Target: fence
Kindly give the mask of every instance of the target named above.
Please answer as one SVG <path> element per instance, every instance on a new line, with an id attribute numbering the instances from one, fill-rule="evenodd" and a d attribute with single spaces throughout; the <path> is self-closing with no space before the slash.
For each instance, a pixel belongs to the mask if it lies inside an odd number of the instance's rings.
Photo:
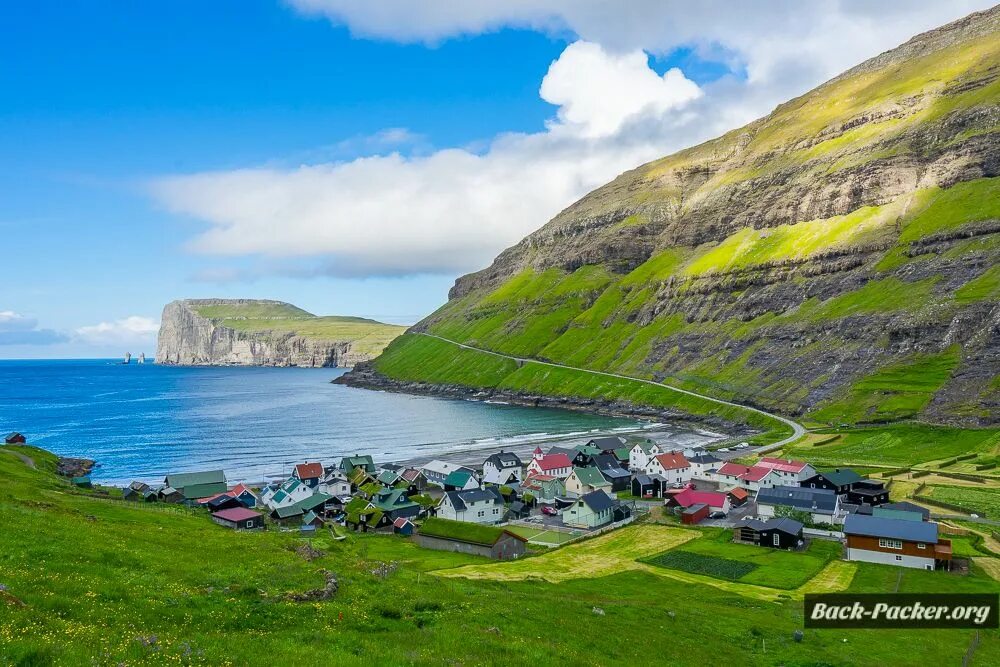
<path id="1" fill-rule="evenodd" d="M 839 531 L 834 531 L 803 527 L 803 534 L 812 537 L 823 539 L 831 539 L 838 540 L 843 538 L 843 533 Z"/>

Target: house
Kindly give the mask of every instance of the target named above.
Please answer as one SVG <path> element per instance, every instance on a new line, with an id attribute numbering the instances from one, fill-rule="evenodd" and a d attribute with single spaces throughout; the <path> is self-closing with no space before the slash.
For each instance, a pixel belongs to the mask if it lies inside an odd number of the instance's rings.
<path id="1" fill-rule="evenodd" d="M 740 506 L 746 503 L 749 498 L 749 494 L 744 488 L 736 487 L 726 492 L 730 496 L 731 506 Z"/>
<path id="2" fill-rule="evenodd" d="M 212 512 L 211 517 L 214 522 L 225 527 L 237 530 L 258 530 L 264 528 L 264 518 L 262 514 L 242 507 L 224 509 L 213 513 Z"/>
<path id="3" fill-rule="evenodd" d="M 261 503 L 258 495 L 251 489 L 242 483 L 241 483 L 235 486 L 230 492 L 244 507 L 251 508 L 257 507 Z"/>
<path id="4" fill-rule="evenodd" d="M 757 512 L 760 517 L 767 518 L 779 516 L 784 512 L 792 511 L 805 512 L 813 523 L 837 523 L 841 517 L 839 496 L 832 491 L 824 489 L 813 489 L 796 486 L 776 486 L 758 490 L 756 496 Z"/>
<path id="5" fill-rule="evenodd" d="M 317 488 L 321 492 L 325 493 L 329 495 L 338 496 L 350 495 L 352 491 L 351 483 L 342 471 L 337 468 L 332 468 L 325 470 Z"/>
<path id="6" fill-rule="evenodd" d="M 385 524 L 383 511 L 373 505 L 366 499 L 356 495 L 344 507 L 344 525 L 352 530 L 366 532 L 370 529 L 374 529 Z"/>
<path id="7" fill-rule="evenodd" d="M 74 477 L 70 480 L 73 485 L 78 488 L 89 489 L 93 488 L 93 484 L 88 476 L 77 476 L 79 477 Z"/>
<path id="8" fill-rule="evenodd" d="M 479 482 L 472 471 L 467 468 L 461 468 L 454 471 L 447 476 L 444 481 L 444 487 L 445 491 L 467 490 L 480 488 Z"/>
<path id="9" fill-rule="evenodd" d="M 691 525 L 697 524 L 708 516 L 710 512 L 710 508 L 705 503 L 698 503 L 686 508 L 681 512 L 681 520 L 682 524 Z"/>
<path id="10" fill-rule="evenodd" d="M 382 470 L 375 478 L 376 482 L 386 488 L 393 488 L 396 484 L 402 480 L 401 476 L 395 470 Z"/>
<path id="11" fill-rule="evenodd" d="M 777 473 L 781 485 L 800 484 L 804 480 L 816 475 L 816 471 L 813 466 L 805 462 L 769 457 L 764 457 L 754 465 L 754 466 L 772 470 Z"/>
<path id="12" fill-rule="evenodd" d="M 316 492 L 303 499 L 296 502 L 290 505 L 284 505 L 273 509 L 270 515 L 273 519 L 284 522 L 301 517 L 312 511 L 318 514 L 325 514 L 327 503 L 332 500 L 331 496 L 320 492 Z"/>
<path id="13" fill-rule="evenodd" d="M 401 473 L 402 479 L 407 483 L 409 493 L 422 493 L 428 486 L 427 480 L 423 473 L 418 469 L 414 468 L 406 468 Z"/>
<path id="14" fill-rule="evenodd" d="M 176 490 L 186 501 L 193 501 L 226 492 L 228 488 L 224 472 L 219 470 L 201 472 L 179 473 L 167 475 L 164 481 L 164 485 Z"/>
<path id="15" fill-rule="evenodd" d="M 501 522 L 504 517 L 503 499 L 497 488 L 491 487 L 486 489 L 479 489 L 448 491 L 443 495 L 437 507 L 437 517 L 456 521 L 487 524 L 493 524 Z"/>
<path id="16" fill-rule="evenodd" d="M 184 496 L 177 490 L 172 487 L 164 485 L 157 490 L 157 496 L 161 502 L 170 503 L 180 503 L 184 501 Z"/>
<path id="17" fill-rule="evenodd" d="M 244 506 L 238 500 L 227 492 L 207 499 L 198 500 L 199 505 L 206 508 L 211 512 L 217 512 L 225 509 L 240 508 Z"/>
<path id="18" fill-rule="evenodd" d="M 607 454 L 603 454 L 593 458 L 593 463 L 600 471 L 602 475 L 610 484 L 613 492 L 625 491 L 628 490 L 632 476 L 630 472 L 622 467 L 617 460 L 612 456 Z"/>
<path id="19" fill-rule="evenodd" d="M 515 501 L 510 503 L 508 510 L 511 519 L 522 519 L 530 516 L 531 508 L 526 503 L 519 501 Z"/>
<path id="20" fill-rule="evenodd" d="M 527 466 L 527 470 L 528 474 L 534 473 L 547 475 L 561 479 L 564 479 L 569 476 L 573 468 L 571 460 L 566 454 L 560 453 L 544 455 L 539 448 L 536 448 L 532 459 Z"/>
<path id="21" fill-rule="evenodd" d="M 307 463 L 297 464 L 293 470 L 292 476 L 300 481 L 307 486 L 313 489 L 317 489 L 324 474 L 324 469 L 321 463 L 317 462 Z"/>
<path id="22" fill-rule="evenodd" d="M 339 469 L 346 477 L 351 478 L 353 473 L 358 469 L 364 470 L 366 474 L 373 475 L 377 472 L 371 455 L 354 455 L 354 456 L 342 458 L 339 464 Z"/>
<path id="23" fill-rule="evenodd" d="M 686 509 L 694 505 L 701 504 L 708 506 L 710 512 L 720 511 L 726 513 L 730 511 L 730 499 L 727 493 L 720 492 L 700 491 L 693 489 L 685 489 L 678 492 L 668 492 L 664 494 L 666 507 L 678 507 Z"/>
<path id="24" fill-rule="evenodd" d="M 721 486 L 727 488 L 737 487 L 753 492 L 780 484 L 780 474 L 772 469 L 756 466 L 747 466 L 731 462 L 727 462 L 720 466 L 711 477 Z"/>
<path id="25" fill-rule="evenodd" d="M 952 558 L 952 548 L 950 540 L 940 538 L 937 523 L 854 514 L 847 516 L 843 529 L 846 540 L 846 560 L 887 564 L 905 567 L 932 570 L 939 566 L 948 566 Z"/>
<path id="26" fill-rule="evenodd" d="M 18 432 L 11 432 L 6 435 L 4 439 L 6 445 L 21 444 L 26 444 L 26 437 L 22 434 Z"/>
<path id="27" fill-rule="evenodd" d="M 645 471 L 650 459 L 657 454 L 663 453 L 659 446 L 654 442 L 647 438 L 634 443 L 629 451 L 629 469 L 635 471 Z"/>
<path id="28" fill-rule="evenodd" d="M 637 474 L 631 481 L 631 495 L 643 498 L 653 498 L 660 497 L 662 493 L 664 479 L 658 475 Z"/>
<path id="29" fill-rule="evenodd" d="M 123 500 L 127 500 L 149 502 L 154 502 L 158 500 L 158 494 L 146 483 L 139 481 L 134 481 L 122 490 L 122 496 Z"/>
<path id="30" fill-rule="evenodd" d="M 421 471 L 425 477 L 428 483 L 443 487 L 445 479 L 454 471 L 462 469 L 474 472 L 465 466 L 440 460 L 434 460 L 421 467 Z"/>
<path id="31" fill-rule="evenodd" d="M 601 473 L 599 469 L 595 467 L 584 467 L 582 468 L 574 468 L 565 481 L 565 485 L 566 493 L 572 496 L 581 496 L 594 491 L 602 491 L 609 494 L 612 492 L 612 485 Z"/>
<path id="32" fill-rule="evenodd" d="M 647 463 L 645 470 L 646 475 L 659 475 L 663 477 L 667 484 L 681 484 L 690 480 L 691 476 L 691 465 L 680 452 L 671 452 L 652 455 Z"/>
<path id="33" fill-rule="evenodd" d="M 488 485 L 497 486 L 507 486 L 513 484 L 517 484 L 521 481 L 517 471 L 513 469 L 504 469 L 498 470 L 491 467 L 488 471 L 484 471 L 482 482 L 484 486 Z"/>
<path id="34" fill-rule="evenodd" d="M 420 510 L 420 505 L 410 500 L 406 494 L 406 489 L 386 489 L 375 494 L 370 500 L 370 504 L 381 510 L 389 523 L 400 517 L 407 518 L 418 516 Z"/>
<path id="35" fill-rule="evenodd" d="M 598 449 L 605 454 L 611 454 L 617 449 L 621 448 L 626 444 L 626 440 L 620 436 L 605 436 L 592 439 L 586 443 L 587 447 Z"/>
<path id="36" fill-rule="evenodd" d="M 774 518 L 763 521 L 756 519 L 746 519 L 734 528 L 734 540 L 740 542 L 773 548 L 786 549 L 794 549 L 804 544 L 803 531 L 803 525 L 799 522 L 786 517 Z"/>
<path id="37" fill-rule="evenodd" d="M 497 478 L 504 477 L 508 482 L 512 474 L 519 482 L 523 477 L 523 464 L 519 457 L 514 453 L 502 451 L 492 454 L 483 462 L 483 473 L 484 481 L 489 477 Z M 507 482 L 499 482 L 502 484 Z"/>
<path id="38" fill-rule="evenodd" d="M 905 501 L 893 503 L 888 503 L 872 508 L 871 515 L 886 518 L 894 518 L 918 521 L 929 521 L 930 515 L 930 510 L 919 505 Z"/>
<path id="39" fill-rule="evenodd" d="M 401 517 L 393 520 L 393 532 L 400 535 L 407 536 L 413 535 L 415 527 L 413 523 L 407 518 Z"/>
<path id="40" fill-rule="evenodd" d="M 597 528 L 613 522 L 613 509 L 616 503 L 608 494 L 602 491 L 592 491 L 581 496 L 571 505 L 564 510 L 562 514 L 563 522 L 568 526 L 580 528 Z"/>
<path id="41" fill-rule="evenodd" d="M 889 502 L 889 491 L 883 482 L 865 478 L 853 485 L 847 496 L 848 501 L 857 504 L 865 504 L 873 507 L 884 504 Z"/>
<path id="42" fill-rule="evenodd" d="M 515 559 L 525 554 L 527 539 L 508 531 L 500 528 L 438 518 L 430 518 L 425 521 L 416 534 L 415 538 L 420 547 L 478 555 L 500 560 Z"/>
<path id="43" fill-rule="evenodd" d="M 268 487 L 262 495 L 261 498 L 262 503 L 272 510 L 282 507 L 290 506 L 314 495 L 315 491 L 304 483 L 294 477 L 291 477 L 278 487 Z"/>
<path id="44" fill-rule="evenodd" d="M 563 480 L 550 475 L 529 473 L 521 485 L 522 493 L 530 493 L 537 499 L 545 501 L 550 501 L 565 494 L 565 486 Z"/>
<path id="45" fill-rule="evenodd" d="M 711 472 L 715 470 L 722 461 L 715 456 L 701 450 L 695 450 L 698 452 L 691 455 L 684 453 L 685 457 L 688 461 L 691 467 L 691 478 L 706 479 L 711 479 Z"/>
<path id="46" fill-rule="evenodd" d="M 302 517 L 302 526 L 309 526 L 315 528 L 321 528 L 325 523 L 323 519 L 317 515 L 314 511 L 311 510 Z"/>
<path id="47" fill-rule="evenodd" d="M 817 488 L 830 490 L 842 496 L 842 500 L 846 500 L 846 496 L 854 484 L 863 480 L 865 478 L 849 468 L 839 469 L 827 472 L 819 472 L 801 482 L 800 486 L 808 488 Z"/>

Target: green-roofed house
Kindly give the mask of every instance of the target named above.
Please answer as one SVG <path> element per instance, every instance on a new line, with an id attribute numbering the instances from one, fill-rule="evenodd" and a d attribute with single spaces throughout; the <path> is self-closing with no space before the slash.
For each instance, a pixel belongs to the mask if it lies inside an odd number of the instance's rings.
<path id="1" fill-rule="evenodd" d="M 609 494 L 612 494 L 612 483 L 605 478 L 597 467 L 576 467 L 565 480 L 565 485 L 566 493 L 572 496 L 578 497 L 594 491 L 603 491 Z"/>
<path id="2" fill-rule="evenodd" d="M 372 496 L 369 504 L 383 511 L 383 525 L 390 525 L 398 518 L 409 518 L 417 516 L 421 509 L 421 505 L 409 499 L 406 489 L 385 489 Z"/>
<path id="3" fill-rule="evenodd" d="M 376 482 L 384 487 L 389 488 L 394 487 L 401 479 L 400 475 L 395 471 L 391 470 L 382 470 L 376 478 Z"/>
<path id="4" fill-rule="evenodd" d="M 327 503 L 333 500 L 333 497 L 323 493 L 316 493 L 291 505 L 282 506 L 273 509 L 270 515 L 272 518 L 280 522 L 284 522 L 294 519 L 300 519 L 306 515 L 311 511 L 317 514 L 321 514 L 325 513 Z"/>
<path id="5" fill-rule="evenodd" d="M 444 481 L 444 487 L 445 491 L 458 491 L 475 489 L 480 488 L 480 484 L 472 472 L 466 469 L 459 469 L 448 474 Z"/>
<path id="6" fill-rule="evenodd" d="M 376 468 L 371 455 L 354 455 L 356 456 L 345 457 L 341 459 L 339 466 L 341 471 L 350 479 L 355 471 L 360 468 L 366 473 L 373 476 L 376 472 Z"/>
<path id="7" fill-rule="evenodd" d="M 167 475 L 164 481 L 164 486 L 177 490 L 186 501 L 194 501 L 227 492 L 228 488 L 224 471 L 220 470 L 186 473 L 177 473 Z"/>
<path id="8" fill-rule="evenodd" d="M 415 537 L 418 544 L 425 548 L 478 555 L 500 560 L 515 559 L 525 554 L 527 539 L 504 529 L 480 524 L 437 518 L 429 518 L 423 523 Z"/>

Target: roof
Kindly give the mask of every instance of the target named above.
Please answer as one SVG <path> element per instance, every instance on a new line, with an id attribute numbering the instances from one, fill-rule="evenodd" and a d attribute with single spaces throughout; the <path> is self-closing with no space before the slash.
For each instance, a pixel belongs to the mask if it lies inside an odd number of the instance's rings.
<path id="1" fill-rule="evenodd" d="M 275 512 L 279 518 L 286 518 L 290 516 L 295 516 L 299 514 L 303 514 L 323 504 L 332 499 L 332 496 L 324 493 L 316 493 L 311 496 L 285 507 L 276 508 Z"/>
<path id="2" fill-rule="evenodd" d="M 411 501 L 407 498 L 405 489 L 393 489 L 378 493 L 371 499 L 371 503 L 380 509 L 387 511 L 417 505 L 417 503 Z M 403 502 L 399 502 L 402 498 Z"/>
<path id="3" fill-rule="evenodd" d="M 575 475 L 582 484 L 593 486 L 606 486 L 610 483 L 603 476 L 598 468 L 594 467 L 583 467 L 581 468 L 575 468 L 571 474 Z"/>
<path id="4" fill-rule="evenodd" d="M 600 512 L 609 509 L 614 505 L 614 502 L 608 494 L 602 491 L 594 491 L 589 493 L 582 495 L 579 500 L 583 501 L 593 512 Z"/>
<path id="5" fill-rule="evenodd" d="M 654 483 L 654 477 L 644 474 L 637 474 L 634 479 L 642 486 L 650 485 Z"/>
<path id="6" fill-rule="evenodd" d="M 906 501 L 898 501 L 900 502 L 887 503 L 879 506 L 880 508 L 885 509 L 900 511 L 914 512 L 919 513 L 926 518 L 929 518 L 930 514 L 930 510 L 919 505 Z"/>
<path id="7" fill-rule="evenodd" d="M 857 514 L 850 514 L 845 521 L 843 531 L 846 535 L 854 535 L 895 539 L 905 541 L 936 544 L 938 540 L 938 527 L 937 523 L 911 521 L 903 519 L 898 519 Z"/>
<path id="8" fill-rule="evenodd" d="M 705 504 L 714 507 L 723 507 L 727 499 L 725 493 L 705 491 L 700 491 L 693 489 L 686 489 L 672 495 L 673 500 L 683 507 L 687 507 L 698 504 Z"/>
<path id="9" fill-rule="evenodd" d="M 717 474 L 733 476 L 746 481 L 759 481 L 768 475 L 773 469 L 757 465 L 753 466 L 747 466 L 740 464 L 730 462 L 726 462 L 717 470 Z"/>
<path id="10" fill-rule="evenodd" d="M 512 479 L 517 480 L 517 475 L 515 470 L 510 468 L 494 469 L 491 468 L 488 472 L 484 473 L 482 482 L 485 484 L 492 484 L 503 485 L 508 483 Z"/>
<path id="11" fill-rule="evenodd" d="M 352 466 L 374 466 L 373 458 L 369 455 L 354 455 L 356 456 L 344 457 L 341 463 L 345 461 Z"/>
<path id="12" fill-rule="evenodd" d="M 735 488 L 728 491 L 729 494 L 734 498 L 738 500 L 746 500 L 749 496 L 748 492 L 744 489 L 740 488 Z"/>
<path id="13" fill-rule="evenodd" d="M 472 476 L 471 472 L 464 470 L 456 470 L 447 475 L 443 484 L 463 488 L 468 483 Z"/>
<path id="14" fill-rule="evenodd" d="M 711 464 L 719 462 L 721 459 L 711 454 L 705 453 L 701 453 L 703 454 L 698 454 L 688 457 L 689 462 L 699 464 Z"/>
<path id="15" fill-rule="evenodd" d="M 534 459 L 541 470 L 552 470 L 572 467 L 571 461 L 567 455 L 562 453 L 550 454 Z"/>
<path id="16" fill-rule="evenodd" d="M 748 481 L 760 481 L 772 472 L 772 469 L 759 466 L 751 466 L 747 472 L 741 476 L 741 479 Z"/>
<path id="17" fill-rule="evenodd" d="M 776 517 L 763 521 L 756 519 L 751 519 L 745 520 L 743 525 L 751 528 L 756 531 L 775 530 L 792 535 L 799 535 L 803 528 L 803 524 L 787 517 Z"/>
<path id="18" fill-rule="evenodd" d="M 382 484 L 392 485 L 401 478 L 395 471 L 389 470 L 384 470 L 377 476 L 376 481 Z"/>
<path id="19" fill-rule="evenodd" d="M 822 476 L 828 481 L 837 486 L 844 486 L 853 484 L 866 479 L 851 469 L 846 468 L 844 469 L 837 469 L 830 471 L 817 473 Z"/>
<path id="20" fill-rule="evenodd" d="M 672 453 L 659 454 L 654 457 L 665 470 L 681 469 L 690 467 L 690 464 L 681 452 L 670 452 Z"/>
<path id="21" fill-rule="evenodd" d="M 601 470 L 601 472 L 605 478 L 610 479 L 630 478 L 632 473 L 620 467 L 609 467 Z"/>
<path id="22" fill-rule="evenodd" d="M 393 521 L 393 526 L 396 528 L 401 528 L 408 524 L 413 524 L 409 519 L 403 517 L 399 517 Z"/>
<path id="23" fill-rule="evenodd" d="M 219 493 L 227 491 L 225 482 L 214 482 L 216 483 L 194 484 L 189 484 L 183 487 L 181 491 L 184 497 L 189 500 L 202 498 L 215 495 Z"/>
<path id="24" fill-rule="evenodd" d="M 320 517 L 313 511 L 311 510 L 303 516 L 303 523 L 310 524 L 316 521 Z"/>
<path id="25" fill-rule="evenodd" d="M 300 479 L 320 478 L 324 473 L 322 464 L 318 462 L 297 464 L 294 469 L 295 475 Z"/>
<path id="26" fill-rule="evenodd" d="M 455 463 L 439 460 L 433 460 L 422 466 L 421 470 L 434 472 L 443 475 L 447 475 L 454 471 L 464 467 Z"/>
<path id="27" fill-rule="evenodd" d="M 750 469 L 750 467 L 741 464 L 730 462 L 726 462 L 717 470 L 718 474 L 740 477 L 746 474 Z"/>
<path id="28" fill-rule="evenodd" d="M 604 437 L 596 438 L 589 441 L 587 445 L 605 450 L 613 450 L 622 447 L 623 441 L 619 436 L 605 436 Z"/>
<path id="29" fill-rule="evenodd" d="M 485 546 L 493 546 L 504 534 L 512 536 L 521 541 L 527 541 L 526 539 L 503 529 L 476 523 L 449 520 L 435 517 L 425 520 L 418 532 L 422 535 Z"/>
<path id="30" fill-rule="evenodd" d="M 776 486 L 772 488 L 763 488 L 758 491 L 756 498 L 757 503 L 787 506 L 802 510 L 825 514 L 832 514 L 837 506 L 838 497 L 836 493 L 830 490 L 785 486 Z"/>
<path id="31" fill-rule="evenodd" d="M 763 457 L 756 465 L 762 467 L 776 470 L 780 472 L 795 473 L 801 472 L 809 464 L 805 462 L 788 459 L 783 459 L 771 457 Z"/>
<path id="32" fill-rule="evenodd" d="M 223 470 L 214 470 L 210 471 L 168 474 L 165 479 L 165 485 L 180 489 L 190 486 L 219 483 L 226 483 L 225 475 Z"/>
<path id="33" fill-rule="evenodd" d="M 501 468 L 506 467 L 520 467 L 522 463 L 519 457 L 515 454 L 511 452 L 502 452 L 495 453 L 486 458 L 484 462 L 491 462 Z"/>
<path id="34" fill-rule="evenodd" d="M 221 510 L 212 514 L 212 516 L 227 521 L 238 522 L 252 520 L 261 517 L 260 513 L 244 508 L 240 507 Z"/>
<path id="35" fill-rule="evenodd" d="M 419 470 L 414 468 L 409 468 L 404 470 L 400 476 L 405 480 L 409 482 L 413 482 L 423 473 Z"/>
<path id="36" fill-rule="evenodd" d="M 248 493 L 256 498 L 257 495 L 252 489 L 241 483 L 235 486 L 231 491 L 234 496 L 238 496 L 244 493 Z"/>
<path id="37" fill-rule="evenodd" d="M 502 495 L 494 488 L 483 489 L 478 488 L 469 490 L 451 491 L 444 493 L 450 500 L 453 506 L 458 510 L 465 510 L 468 504 L 484 501 L 494 502 L 493 504 L 502 504 Z"/>

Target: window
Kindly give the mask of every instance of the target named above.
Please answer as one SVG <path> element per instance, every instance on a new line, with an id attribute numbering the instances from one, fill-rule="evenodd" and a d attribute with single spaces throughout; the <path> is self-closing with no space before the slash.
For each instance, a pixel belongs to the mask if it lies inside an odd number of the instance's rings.
<path id="1" fill-rule="evenodd" d="M 926 549 L 926 544 L 924 543 L 918 543 L 917 546 L 918 549 Z"/>
<path id="2" fill-rule="evenodd" d="M 252 528 L 253 526 L 253 521 L 251 520 L 246 522 L 246 527 L 248 528 Z"/>
<path id="3" fill-rule="evenodd" d="M 898 540 L 885 538 L 880 538 L 878 543 L 880 548 L 897 549 L 902 549 L 902 542 Z"/>
<path id="4" fill-rule="evenodd" d="M 779 543 L 780 539 L 779 534 L 775 532 L 772 537 L 772 542 L 774 546 L 779 546 Z"/>
<path id="5" fill-rule="evenodd" d="M 896 555 L 895 558 L 896 561 L 902 561 L 902 556 L 900 555 Z"/>

